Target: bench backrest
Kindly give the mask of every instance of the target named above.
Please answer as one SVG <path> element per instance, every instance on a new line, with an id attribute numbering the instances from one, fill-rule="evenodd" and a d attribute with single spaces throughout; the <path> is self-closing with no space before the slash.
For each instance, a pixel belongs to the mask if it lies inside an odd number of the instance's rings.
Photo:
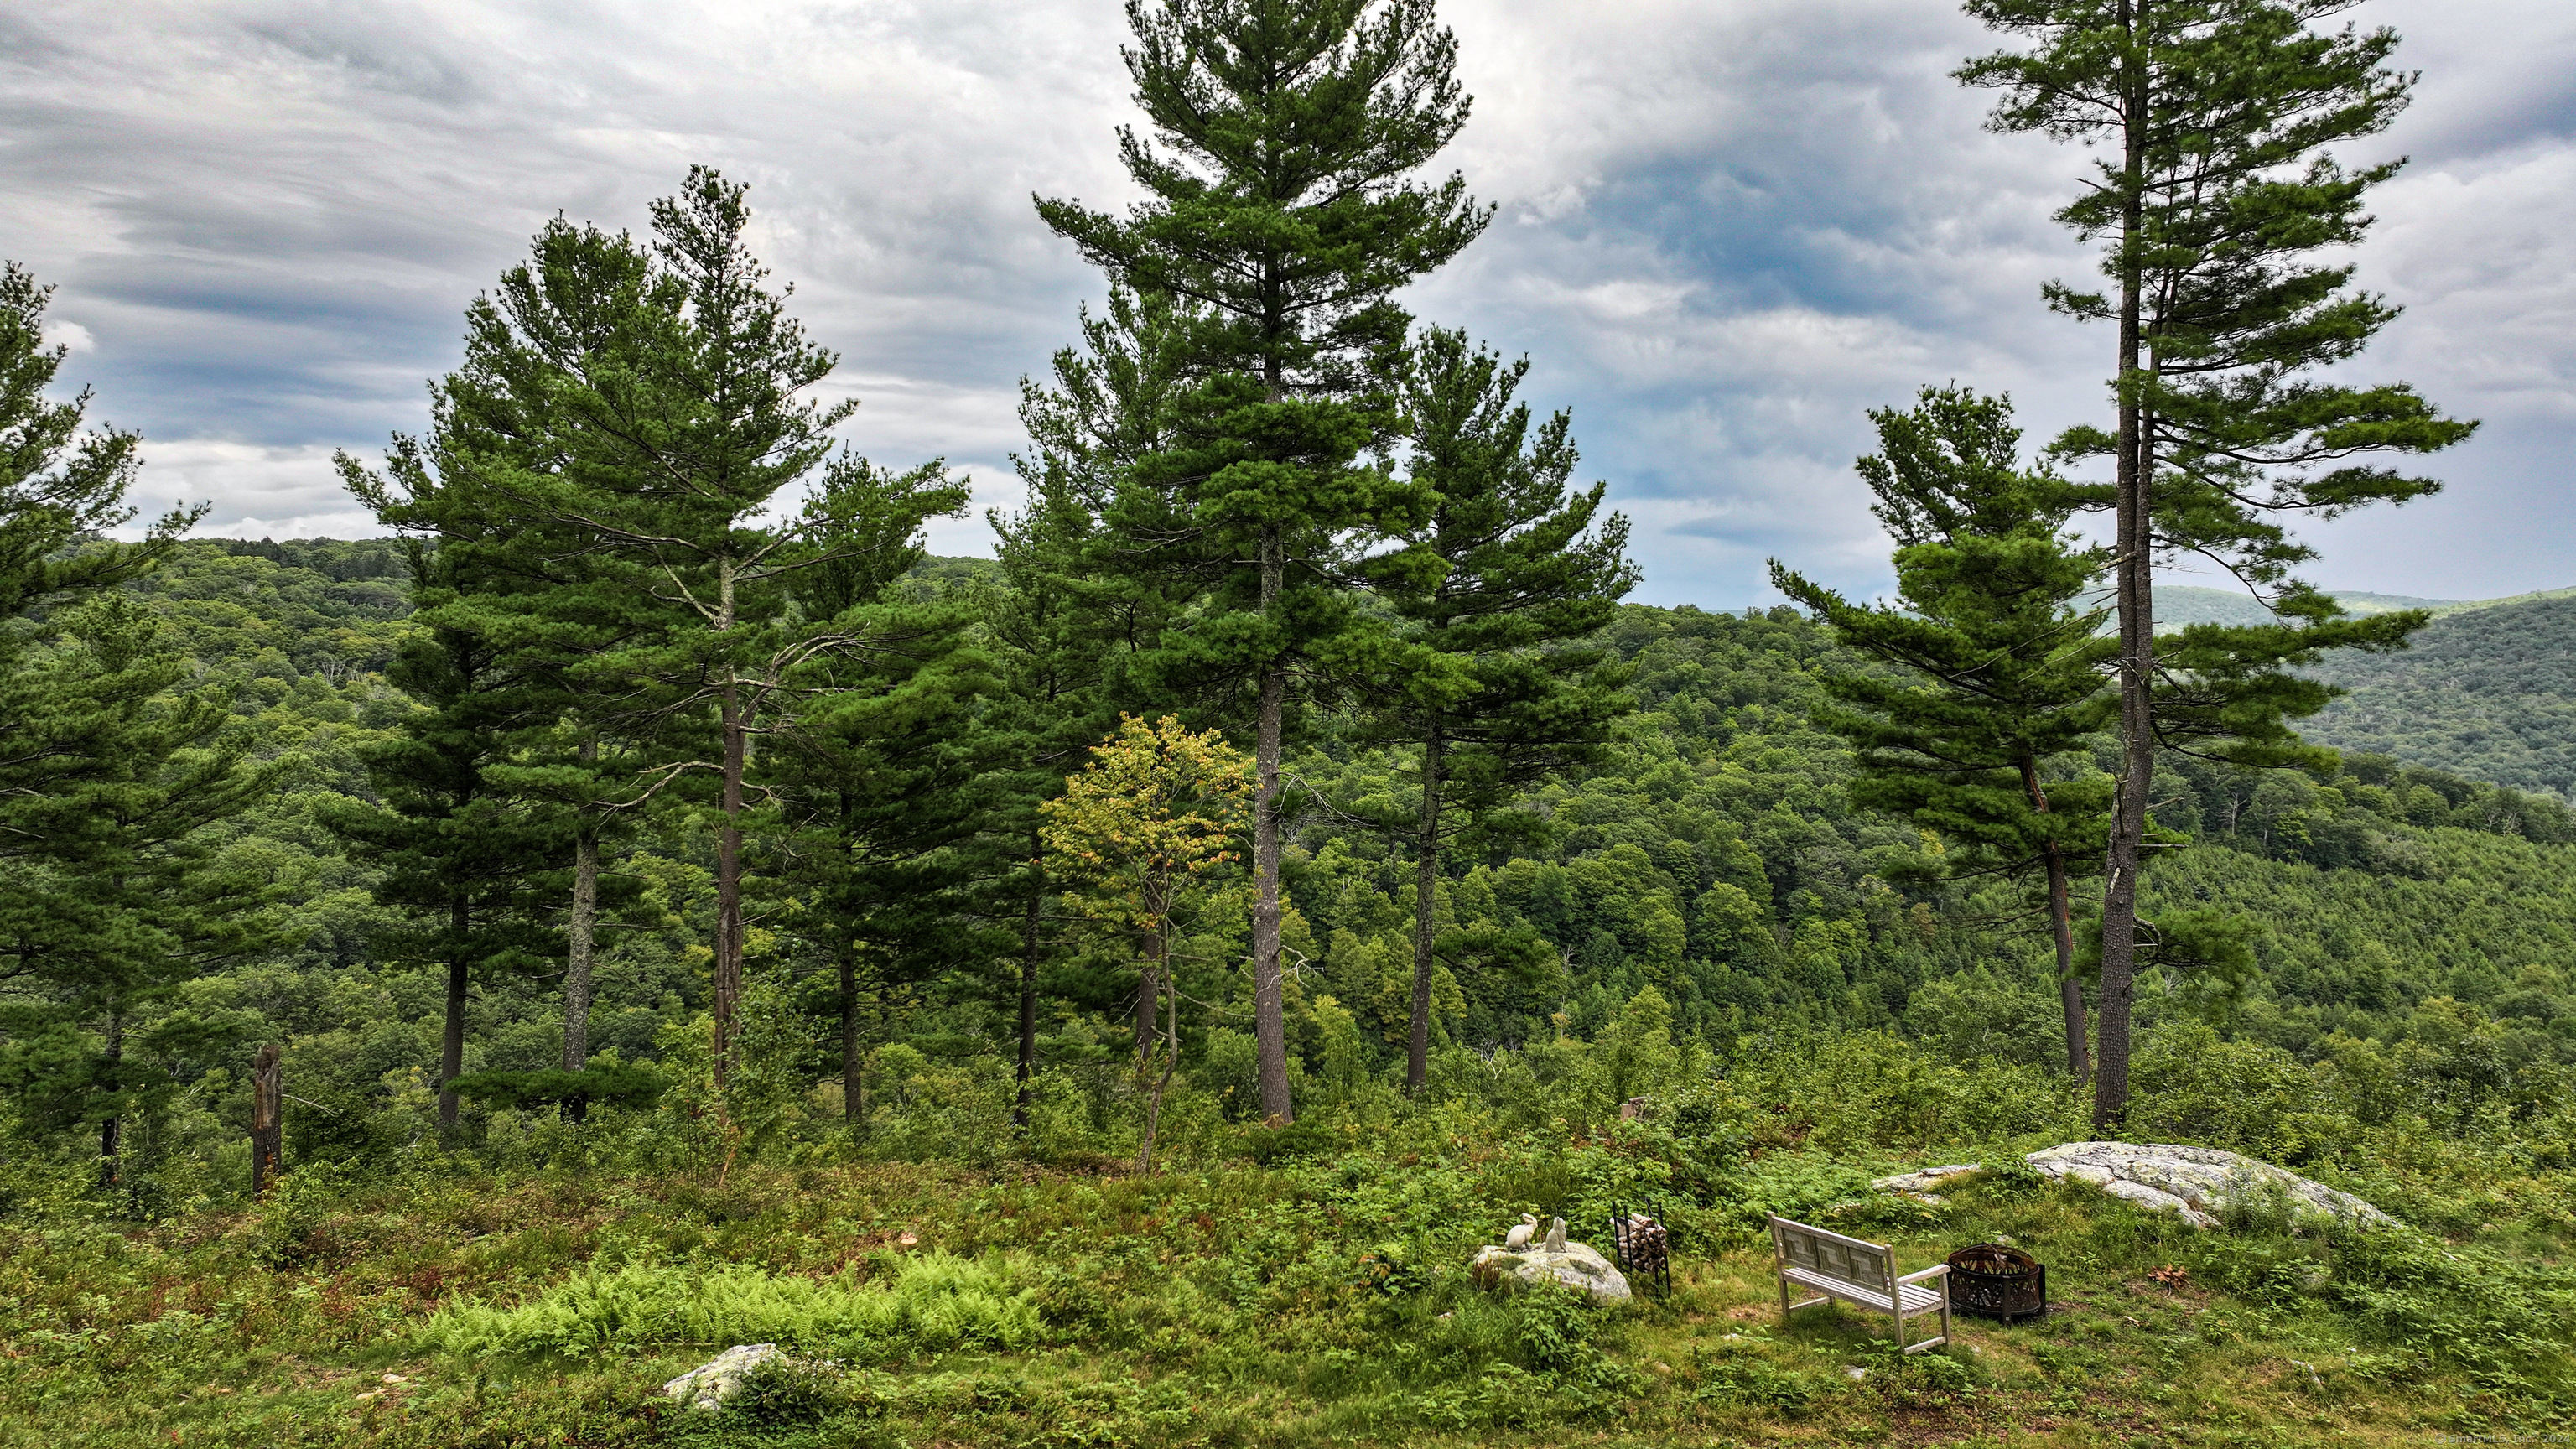
<path id="1" fill-rule="evenodd" d="M 1770 1222 L 1777 1260 L 1784 1265 L 1799 1267 L 1860 1285 L 1881 1288 L 1892 1295 L 1896 1289 L 1892 1252 L 1886 1247 L 1771 1215 Z"/>

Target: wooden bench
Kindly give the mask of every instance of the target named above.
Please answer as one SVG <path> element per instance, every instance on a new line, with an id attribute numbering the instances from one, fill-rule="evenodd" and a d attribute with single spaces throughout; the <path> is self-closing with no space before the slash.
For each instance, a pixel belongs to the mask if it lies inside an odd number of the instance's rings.
<path id="1" fill-rule="evenodd" d="M 1771 1215 L 1769 1219 L 1774 1246 L 1784 1324 L 1794 1309 L 1838 1299 L 1894 1316 L 1896 1340 L 1903 1353 L 1918 1353 L 1947 1343 L 1951 1329 L 1947 1263 L 1902 1277 L 1895 1275 L 1892 1249 Z M 1941 1335 L 1918 1343 L 1906 1344 L 1908 1319 L 1938 1311 Z M 1792 1285 L 1817 1294 L 1792 1303 Z M 1922 1286 L 1926 1280 L 1936 1280 L 1935 1286 Z"/>

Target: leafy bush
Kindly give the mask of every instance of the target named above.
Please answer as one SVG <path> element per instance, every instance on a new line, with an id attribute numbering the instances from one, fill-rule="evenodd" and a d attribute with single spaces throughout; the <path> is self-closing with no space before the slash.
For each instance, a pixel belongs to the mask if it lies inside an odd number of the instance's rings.
<path id="1" fill-rule="evenodd" d="M 756 1427 L 782 1427 L 816 1423 L 841 1404 L 844 1398 L 837 1369 L 832 1365 L 786 1355 L 766 1359 L 749 1369 L 722 1408 L 728 1417 Z"/>

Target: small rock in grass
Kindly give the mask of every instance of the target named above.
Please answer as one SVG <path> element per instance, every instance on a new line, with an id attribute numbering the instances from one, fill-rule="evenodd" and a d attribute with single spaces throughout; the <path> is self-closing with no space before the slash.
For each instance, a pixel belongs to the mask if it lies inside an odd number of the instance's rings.
<path id="1" fill-rule="evenodd" d="M 1978 1171 L 1982 1163 L 1973 1162 L 1925 1168 L 1911 1173 L 1873 1179 L 1870 1185 L 1877 1190 L 1914 1194 L 1926 1192 L 1950 1178 Z"/>
<path id="2" fill-rule="evenodd" d="M 707 1409 L 715 1408 L 734 1395 L 754 1368 L 771 1360 L 788 1358 L 786 1352 L 773 1343 L 733 1346 L 710 1361 L 665 1383 L 662 1394 Z"/>
<path id="3" fill-rule="evenodd" d="M 1865 1381 L 1868 1376 L 1868 1371 L 1865 1367 L 1855 1366 L 1845 1368 L 1845 1376 L 1855 1382 Z"/>

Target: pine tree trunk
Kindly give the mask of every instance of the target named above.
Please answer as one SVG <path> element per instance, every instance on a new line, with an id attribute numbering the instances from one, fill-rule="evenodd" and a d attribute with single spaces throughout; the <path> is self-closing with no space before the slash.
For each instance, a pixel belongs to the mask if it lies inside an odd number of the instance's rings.
<path id="1" fill-rule="evenodd" d="M 266 1044 L 256 1055 L 252 1074 L 253 1114 L 251 1129 L 252 1180 L 254 1198 L 262 1196 L 275 1184 L 282 1170 L 283 1091 L 282 1084 L 282 1051 L 276 1044 Z"/>
<path id="2" fill-rule="evenodd" d="M 1043 902 L 1046 884 L 1043 839 L 1034 829 L 1030 838 L 1031 886 L 1024 919 L 1023 950 L 1019 982 L 1017 1055 L 1015 1075 L 1014 1127 L 1023 1138 L 1028 1135 L 1033 1107 L 1036 1046 L 1036 1003 Z"/>
<path id="3" fill-rule="evenodd" d="M 466 940 L 470 925 L 470 908 L 461 897 L 452 902 L 451 921 L 454 943 L 448 964 L 438 1106 L 439 1122 L 442 1138 L 453 1134 L 458 1118 L 458 1097 L 449 1084 L 462 1073 L 462 1058 L 469 979 L 469 959 Z"/>
<path id="4" fill-rule="evenodd" d="M 1445 775 L 1445 738 L 1436 722 L 1425 735 L 1422 773 L 1423 802 L 1420 809 L 1412 993 L 1407 1066 L 1407 1095 L 1419 1097 L 1427 1082 L 1427 1061 L 1435 943 L 1435 900 L 1439 874 L 1441 809 Z"/>
<path id="5" fill-rule="evenodd" d="M 712 992 L 714 1068 L 716 1086 L 721 1089 L 729 1076 L 736 1014 L 742 990 L 743 946 L 740 819 L 743 807 L 746 743 L 737 682 L 728 677 L 721 694 L 723 745 L 721 800 L 723 823 L 719 833 L 717 882 L 718 910 Z"/>
<path id="6" fill-rule="evenodd" d="M 2147 123 L 2147 65 L 2133 52 L 2148 32 L 2145 0 L 2123 0 L 2121 11 L 2133 49 L 2126 102 L 2120 271 L 2116 539 L 2122 763 L 2106 863 L 2101 973 L 2097 993 L 2100 1021 L 2100 1046 L 2093 1115 L 2096 1132 L 2115 1131 L 2124 1121 L 2128 1104 L 2132 990 L 2135 976 L 2136 904 L 2153 765 L 2151 698 L 2153 658 L 2151 518 L 2152 453 L 2144 436 L 2140 384 L 2144 140 Z"/>
<path id="7" fill-rule="evenodd" d="M 100 1122 L 100 1166 L 102 1191 L 112 1190 L 118 1184 L 121 1174 L 121 1128 L 122 1112 Z M 104 1056 L 110 1082 L 118 1077 L 122 1059 L 124 1019 L 121 1011 L 111 1010 L 107 1016 L 104 1037 Z"/>
<path id="8" fill-rule="evenodd" d="M 584 821 L 576 836 L 576 854 L 571 906 L 566 922 L 567 968 L 565 983 L 565 1021 L 561 1068 L 568 1072 L 584 1071 L 589 1054 L 588 1031 L 593 992 L 592 984 L 599 861 L 598 839 L 590 822 Z"/>
<path id="9" fill-rule="evenodd" d="M 1254 866 L 1256 897 L 1253 913 L 1254 1011 L 1261 1108 L 1265 1120 L 1284 1125 L 1295 1118 L 1287 1080 L 1281 952 L 1280 833 L 1280 773 L 1287 678 L 1285 670 L 1275 661 L 1264 665 L 1259 686 L 1254 813 Z M 1260 539 L 1260 587 L 1264 615 L 1275 615 L 1284 580 L 1284 541 L 1277 525 L 1266 525 Z"/>
<path id="10" fill-rule="evenodd" d="M 839 1032 L 843 1064 L 842 1079 L 845 1123 L 855 1128 L 864 1121 L 864 1109 L 855 943 L 844 935 L 837 945 Z"/>
<path id="11" fill-rule="evenodd" d="M 2063 856 L 2052 844 L 2047 859 L 2051 916 L 2066 1036 L 2068 1071 L 2077 1082 L 2083 1081 L 2091 1070 L 2088 1036 L 2087 1009 L 2080 982 L 2075 977 L 2068 878 Z"/>
<path id="12" fill-rule="evenodd" d="M 2074 977 L 2070 890 L 2064 856 L 2053 839 L 2044 849 L 2049 917 L 2055 946 L 2070 1075 L 2081 1082 L 2089 1071 L 2086 1007 L 2080 985 Z M 2027 757 L 2018 762 L 2026 792 L 2036 814 L 2050 814 L 2047 796 L 2037 773 L 2037 761 Z"/>

